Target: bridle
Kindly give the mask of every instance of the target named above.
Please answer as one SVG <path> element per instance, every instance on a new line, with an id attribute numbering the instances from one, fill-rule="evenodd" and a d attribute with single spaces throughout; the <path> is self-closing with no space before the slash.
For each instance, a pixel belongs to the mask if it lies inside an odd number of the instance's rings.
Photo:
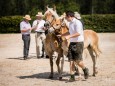
<path id="1" fill-rule="evenodd" d="M 46 23 L 48 23 L 50 27 L 53 27 L 53 23 L 52 25 L 53 21 L 55 21 L 55 18 L 52 14 L 52 18 L 51 21 L 47 20 L 46 19 Z"/>
<path id="2" fill-rule="evenodd" d="M 50 18 L 49 20 L 46 16 L 46 27 L 47 29 L 52 28 L 54 29 L 54 33 L 56 33 L 56 30 L 61 30 L 61 27 L 65 27 L 66 25 L 64 19 L 62 19 L 62 22 L 60 19 L 61 23 L 62 24 L 56 25 L 55 25 L 52 23 L 56 21 L 56 20 L 55 16 L 52 14 L 51 13 Z M 60 35 L 60 32 L 59 33 Z"/>

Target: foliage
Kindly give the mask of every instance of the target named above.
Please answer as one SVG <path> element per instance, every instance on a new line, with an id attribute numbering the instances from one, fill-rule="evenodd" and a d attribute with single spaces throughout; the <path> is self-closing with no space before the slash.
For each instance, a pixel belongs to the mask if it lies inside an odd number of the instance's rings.
<path id="1" fill-rule="evenodd" d="M 48 5 L 51 7 L 52 6 L 55 4 L 57 8 L 57 13 L 58 11 L 60 15 L 61 14 L 65 11 L 67 10 L 78 11 L 82 14 L 95 14 L 93 13 L 97 14 L 95 13 L 102 14 L 114 14 L 115 12 L 115 0 L 0 0 L 0 17 L 5 16 L 20 15 L 24 15 L 30 13 L 32 15 L 36 14 L 39 10 L 40 11 L 44 12 L 45 10 L 45 6 Z"/>
<path id="2" fill-rule="evenodd" d="M 115 14 L 108 14 L 104 15 L 100 14 L 102 15 L 96 14 L 94 15 L 82 15 L 83 20 L 85 24 L 85 28 L 87 29 L 91 29 L 97 32 L 115 32 L 115 27 L 114 29 L 115 25 Z M 1 17 L 0 20 L 0 33 L 18 33 L 20 32 L 20 28 L 19 25 L 22 20 L 22 16 L 8 16 L 4 17 Z M 36 17 L 30 17 L 33 19 L 29 22 L 32 24 L 32 23 L 35 18 Z"/>
<path id="3" fill-rule="evenodd" d="M 11 16 L 13 17 L 9 16 L 8 17 L 4 17 L 0 18 L 0 33 L 8 33 L 15 32 L 19 32 L 19 28 L 18 30 L 19 26 L 19 22 L 23 19 L 22 18 L 21 16 Z"/>
<path id="4" fill-rule="evenodd" d="M 115 27 L 114 29 L 115 25 L 115 14 L 111 14 L 110 16 L 110 14 L 102 15 L 94 14 L 96 15 L 84 15 L 83 18 L 85 24 L 85 28 L 92 29 L 97 32 L 115 32 Z"/>

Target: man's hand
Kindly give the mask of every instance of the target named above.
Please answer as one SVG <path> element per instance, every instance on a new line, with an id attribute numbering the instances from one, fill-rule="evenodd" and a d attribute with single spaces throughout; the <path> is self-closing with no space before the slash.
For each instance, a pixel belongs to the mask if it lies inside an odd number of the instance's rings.
<path id="1" fill-rule="evenodd" d="M 61 37 L 61 35 L 56 35 L 59 37 Z"/>
<path id="2" fill-rule="evenodd" d="M 64 37 L 68 40 L 69 38 L 70 40 L 70 35 L 68 35 Z"/>

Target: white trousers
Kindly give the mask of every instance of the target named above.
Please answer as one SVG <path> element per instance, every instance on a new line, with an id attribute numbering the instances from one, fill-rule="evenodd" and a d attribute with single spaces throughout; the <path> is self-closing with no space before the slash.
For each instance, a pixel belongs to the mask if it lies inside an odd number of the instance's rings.
<path id="1" fill-rule="evenodd" d="M 38 58 L 41 57 L 44 52 L 42 51 L 43 47 L 44 42 L 45 44 L 45 40 L 46 38 L 45 33 L 40 32 L 36 32 L 35 35 L 36 47 L 36 53 Z"/>

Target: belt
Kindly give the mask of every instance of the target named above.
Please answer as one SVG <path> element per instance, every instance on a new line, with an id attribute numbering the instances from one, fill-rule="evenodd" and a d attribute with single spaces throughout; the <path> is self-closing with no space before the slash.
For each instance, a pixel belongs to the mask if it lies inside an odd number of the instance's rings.
<path id="1" fill-rule="evenodd" d="M 30 36 L 30 34 L 21 34 L 25 36 Z"/>
<path id="2" fill-rule="evenodd" d="M 36 33 L 41 33 L 39 34 L 44 33 L 46 32 L 37 32 L 36 30 Z"/>
<path id="3" fill-rule="evenodd" d="M 70 42 L 70 44 L 73 44 L 82 43 L 84 42 Z"/>

